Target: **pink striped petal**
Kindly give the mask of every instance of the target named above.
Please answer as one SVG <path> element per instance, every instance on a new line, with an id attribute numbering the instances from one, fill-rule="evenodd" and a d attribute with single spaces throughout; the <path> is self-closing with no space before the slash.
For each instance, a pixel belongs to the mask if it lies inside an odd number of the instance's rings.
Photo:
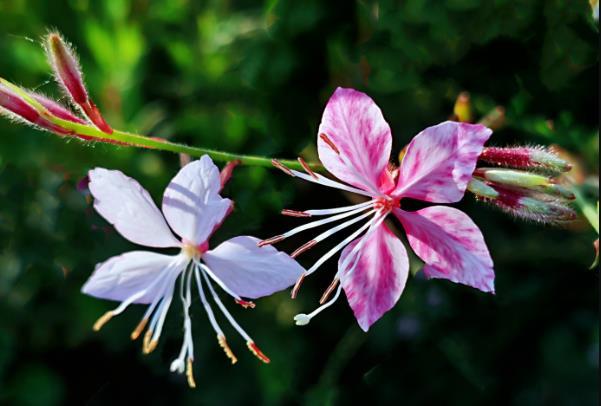
<path id="1" fill-rule="evenodd" d="M 405 248 L 401 242 L 388 228 L 385 224 L 381 224 L 374 232 L 367 236 L 367 240 L 359 252 L 359 258 L 355 269 L 351 273 L 343 272 L 341 278 L 341 284 L 360 327 L 365 331 L 385 313 L 393 307 L 400 297 L 404 289 L 408 276 L 409 265 L 408 258 Z M 343 251 L 339 260 L 339 268 L 352 250 L 364 237 L 360 237 L 347 246 Z M 351 259 L 350 264 L 355 262 Z"/>
<path id="2" fill-rule="evenodd" d="M 89 171 L 89 189 L 94 199 L 94 207 L 98 213 L 111 223 L 122 236 L 137 244 L 150 247 L 179 247 L 180 243 L 173 235 L 159 210 L 146 190 L 135 180 L 116 170 L 109 170 L 102 168 L 96 168 Z"/>
<path id="3" fill-rule="evenodd" d="M 209 156 L 205 155 L 203 157 L 184 166 L 172 180 L 164 192 L 162 208 L 167 221 L 174 231 L 187 242 L 199 245 L 205 242 L 213 232 L 222 222 L 231 209 L 232 200 L 222 198 L 219 194 L 221 187 L 221 182 L 219 169 L 214 164 Z"/>
<path id="4" fill-rule="evenodd" d="M 392 193 L 396 197 L 407 197 L 426 201 L 442 203 L 450 203 L 460 201 L 471 178 L 484 144 L 492 134 L 492 130 L 480 125 L 447 121 L 432 127 L 426 128 L 415 137 L 408 146 L 406 154 L 400 166 L 399 177 L 396 188 Z"/>
<path id="5" fill-rule="evenodd" d="M 398 209 L 393 212 L 404 226 L 410 244 L 414 251 L 426 264 L 424 268 L 425 275 L 430 278 L 443 278 L 458 283 L 464 284 L 488 292 L 494 293 L 494 278 L 493 263 L 481 231 L 466 214 L 454 208 L 442 206 L 434 206 L 413 212 L 406 212 Z"/>
<path id="6" fill-rule="evenodd" d="M 271 246 L 258 247 L 259 239 L 249 236 L 239 236 L 226 241 L 215 248 L 206 252 L 203 256 L 203 260 L 218 278 L 230 289 L 239 296 L 253 299 L 273 294 L 294 284 L 305 270 L 296 261 L 286 254 L 277 250 Z"/>
<path id="7" fill-rule="evenodd" d="M 379 108 L 370 97 L 363 93 L 352 89 L 337 88 L 328 102 L 322 117 L 318 137 L 318 148 L 319 158 L 329 172 L 341 180 L 366 191 L 378 190 L 381 181 L 382 175 L 388 164 L 390 156 L 392 139 L 390 129 Z M 320 136 L 324 133 L 333 143 L 338 150 L 347 159 L 346 163 Z"/>
<path id="8" fill-rule="evenodd" d="M 138 299 L 134 303 L 150 304 L 164 284 L 155 282 L 169 266 L 177 261 L 178 257 L 164 255 L 146 251 L 134 251 L 113 257 L 104 262 L 97 265 L 94 272 L 82 288 L 83 293 L 94 297 L 118 301 L 123 301 L 133 295 L 146 289 L 147 291 Z"/>

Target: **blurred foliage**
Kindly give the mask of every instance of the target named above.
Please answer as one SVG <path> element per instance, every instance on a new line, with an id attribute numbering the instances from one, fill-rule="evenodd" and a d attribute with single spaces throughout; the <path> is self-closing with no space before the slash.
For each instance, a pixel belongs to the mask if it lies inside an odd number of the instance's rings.
<path id="1" fill-rule="evenodd" d="M 254 311 L 233 310 L 273 361 L 261 366 L 232 335 L 231 344 L 241 360 L 232 368 L 219 349 L 198 304 L 194 308 L 197 391 L 188 390 L 184 378 L 169 373 L 168 366 L 180 345 L 180 314 L 173 308 L 159 350 L 146 358 L 128 336 L 143 311 L 132 308 L 98 333 L 91 332 L 92 322 L 112 304 L 80 295 L 79 289 L 97 262 L 133 248 L 92 211 L 88 197 L 77 190 L 77 182 L 94 166 L 117 168 L 140 180 L 157 200 L 179 164 L 177 155 L 99 145 L 88 147 L 3 121 L 0 128 L 0 403 L 22 405 L 93 404 L 334 404 L 431 404 L 596 405 L 599 343 L 598 314 L 598 272 L 586 270 L 593 259 L 594 232 L 582 222 L 566 230 L 521 223 L 467 199 L 459 205 L 481 226 L 496 263 L 497 296 L 491 296 L 443 281 L 425 281 L 419 272 L 411 281 L 397 306 L 364 335 L 343 299 L 304 329 L 292 326 L 293 314 L 312 309 L 334 272 L 334 261 L 305 283 L 299 298 L 291 302 L 286 292 L 261 300 Z M 58 97 L 38 40 L 50 27 L 60 30 L 78 49 L 88 85 L 113 126 L 216 149 L 293 158 L 303 150 L 310 155 L 323 106 L 335 86 L 351 86 L 368 92 L 379 104 L 392 128 L 397 152 L 422 128 L 447 119 L 458 92 L 469 90 L 477 117 L 499 104 L 506 107 L 507 125 L 493 135 L 492 144 L 537 143 L 559 145 L 576 159 L 591 194 L 598 194 L 598 29 L 587 1 L 535 0 L 408 0 L 308 1 L 74 0 L 40 1 L 0 0 L 0 74 L 8 79 Z M 266 238 L 298 223 L 276 216 L 281 207 L 322 208 L 340 205 L 343 195 L 294 181 L 272 170 L 240 167 L 224 193 L 237 201 L 236 210 L 215 237 L 214 242 L 243 232 Z M 297 240 L 281 247 L 291 250 L 304 241 Z M 303 259 L 308 264 L 320 254 L 316 251 Z"/>

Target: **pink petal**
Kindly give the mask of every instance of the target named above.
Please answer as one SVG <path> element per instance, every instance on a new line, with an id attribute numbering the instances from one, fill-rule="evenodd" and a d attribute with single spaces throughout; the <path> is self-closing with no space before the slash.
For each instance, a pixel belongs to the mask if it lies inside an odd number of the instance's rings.
<path id="1" fill-rule="evenodd" d="M 398 209 L 393 212 L 402 223 L 406 231 L 409 243 L 415 252 L 426 264 L 424 268 L 425 275 L 430 278 L 442 278 L 476 288 L 486 292 L 494 292 L 494 278 L 493 263 L 481 231 L 466 214 L 454 208 L 442 206 L 433 206 L 414 212 L 406 212 Z"/>
<path id="2" fill-rule="evenodd" d="M 382 175 L 388 164 L 390 156 L 392 139 L 390 129 L 379 108 L 370 97 L 363 93 L 352 89 L 337 88 L 328 102 L 322 117 L 318 137 L 318 149 L 319 157 L 326 169 L 338 178 L 352 185 L 367 191 L 379 190 Z M 325 134 L 333 143 L 340 153 L 348 159 L 348 165 L 340 157 L 319 135 Z"/>
<path id="3" fill-rule="evenodd" d="M 399 177 L 396 188 L 392 194 L 397 197 L 408 197 L 420 200 L 443 203 L 450 203 L 460 201 L 471 178 L 484 144 L 492 134 L 492 130 L 480 125 L 447 121 L 432 127 L 426 128 L 415 137 L 408 146 L 406 154 L 401 164 Z"/>
<path id="4" fill-rule="evenodd" d="M 350 274 L 342 272 L 341 283 L 349 303 L 361 328 L 365 331 L 385 313 L 393 307 L 400 297 L 404 289 L 408 276 L 409 264 L 406 251 L 400 240 L 390 231 L 386 225 L 382 224 L 370 235 L 360 251 L 360 255 L 355 269 Z M 339 260 L 339 267 L 358 243 L 364 236 L 355 240 L 344 249 Z M 354 260 L 349 263 L 353 264 Z"/>
<path id="5" fill-rule="evenodd" d="M 261 247 L 257 246 L 259 239 L 249 236 L 239 236 L 226 241 L 203 255 L 203 260 L 218 278 L 237 295 L 248 298 L 257 298 L 273 294 L 294 284 L 304 271 L 302 267 L 288 255 L 275 249 L 271 245 Z"/>
<path id="6" fill-rule="evenodd" d="M 161 213 L 146 190 L 135 180 L 116 170 L 109 170 L 102 168 L 96 168 L 89 171 L 89 189 L 94 198 L 94 209 L 114 226 L 122 236 L 135 243 L 150 247 L 179 247 L 180 243 L 172 234 Z"/>
<path id="7" fill-rule="evenodd" d="M 203 157 L 184 166 L 172 180 L 165 191 L 162 206 L 163 212 L 169 224 L 176 233 L 186 241 L 198 245 L 204 243 L 212 233 L 221 223 L 229 212 L 232 204 L 231 200 L 222 198 L 219 194 L 221 187 L 220 173 L 209 156 L 205 155 Z"/>
<path id="8" fill-rule="evenodd" d="M 123 301 L 132 295 L 150 287 L 150 290 L 133 303 L 150 303 L 155 297 L 159 289 L 164 285 L 160 283 L 151 285 L 177 257 L 158 254 L 146 251 L 132 251 L 112 258 L 102 263 L 98 264 L 94 272 L 82 288 L 82 292 L 93 297 L 118 301 Z"/>

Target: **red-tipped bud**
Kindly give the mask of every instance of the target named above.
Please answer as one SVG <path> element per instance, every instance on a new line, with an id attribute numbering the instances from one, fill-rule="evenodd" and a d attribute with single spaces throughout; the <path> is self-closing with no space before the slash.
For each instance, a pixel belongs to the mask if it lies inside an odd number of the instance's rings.
<path id="1" fill-rule="evenodd" d="M 88 119 L 102 131 L 110 134 L 114 131 L 106 122 L 96 106 L 90 98 L 86 88 L 78 61 L 75 53 L 72 48 L 68 45 L 58 33 L 49 33 L 46 38 L 46 47 L 48 58 L 55 73 L 58 82 L 64 88 L 75 104 L 79 106 Z"/>
<path id="2" fill-rule="evenodd" d="M 242 162 L 239 160 L 235 160 L 227 163 L 220 173 L 220 178 L 221 186 L 222 190 L 223 188 L 227 183 L 230 179 L 233 173 L 233 170 Z"/>
<path id="3" fill-rule="evenodd" d="M 505 148 L 493 147 L 485 148 L 479 158 L 483 161 L 500 166 L 515 168 L 532 169 L 540 169 L 558 172 L 568 172 L 571 168 L 571 164 L 561 158 L 549 149 L 544 147 L 515 147 Z"/>

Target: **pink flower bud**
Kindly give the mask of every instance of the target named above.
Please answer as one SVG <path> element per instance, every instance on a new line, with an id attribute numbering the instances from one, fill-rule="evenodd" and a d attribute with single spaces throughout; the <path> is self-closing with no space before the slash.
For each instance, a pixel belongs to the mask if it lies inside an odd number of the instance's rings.
<path id="1" fill-rule="evenodd" d="M 482 161 L 501 166 L 514 168 L 533 169 L 541 169 L 559 172 L 566 172 L 571 169 L 571 165 L 547 148 L 540 146 L 536 147 L 511 147 L 507 148 L 493 147 L 485 148 L 479 158 Z"/>
<path id="2" fill-rule="evenodd" d="M 88 119 L 102 131 L 109 134 L 113 132 L 112 128 L 105 121 L 100 112 L 89 96 L 84 83 L 82 73 L 74 51 L 67 44 L 58 33 L 49 33 L 46 39 L 46 47 L 47 53 L 58 82 L 62 85 L 75 104 L 79 106 Z"/>

